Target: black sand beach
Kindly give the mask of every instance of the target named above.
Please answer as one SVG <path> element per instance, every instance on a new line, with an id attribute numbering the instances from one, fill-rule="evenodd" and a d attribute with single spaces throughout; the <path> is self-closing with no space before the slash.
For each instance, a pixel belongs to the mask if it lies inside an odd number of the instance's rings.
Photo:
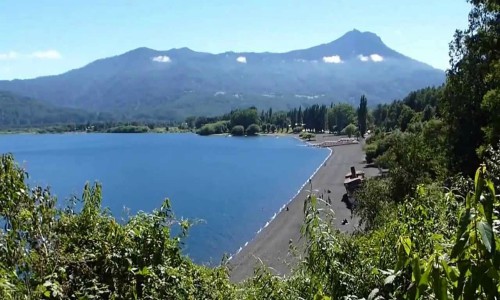
<path id="1" fill-rule="evenodd" d="M 289 262 L 293 264 L 293 257 L 288 254 L 290 239 L 299 249 L 303 242 L 299 231 L 303 223 L 303 210 L 304 200 L 307 196 L 310 186 L 306 185 L 290 203 L 288 209 L 284 210 L 245 247 L 229 261 L 231 280 L 237 282 L 244 280 L 252 275 L 255 267 L 259 265 L 261 261 L 279 275 L 286 275 L 290 270 Z M 351 212 L 341 200 L 345 192 L 343 183 L 345 174 L 349 171 L 351 166 L 355 166 L 357 170 L 364 170 L 367 176 L 372 176 L 378 173 L 376 169 L 364 168 L 364 154 L 362 150 L 362 143 L 332 147 L 334 152 L 326 162 L 312 178 L 312 188 L 319 197 L 323 196 L 326 201 L 329 195 L 331 202 L 331 207 L 335 212 L 335 227 L 344 232 L 352 232 L 358 223 L 357 219 L 351 219 Z M 317 136 L 315 143 L 320 143 L 326 140 L 336 140 L 340 137 L 326 134 Z M 342 225 L 343 219 L 347 219 L 349 223 Z"/>

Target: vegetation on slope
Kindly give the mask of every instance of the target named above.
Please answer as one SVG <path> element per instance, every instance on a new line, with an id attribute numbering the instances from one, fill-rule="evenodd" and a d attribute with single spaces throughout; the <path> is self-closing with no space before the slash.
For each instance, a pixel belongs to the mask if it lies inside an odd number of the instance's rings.
<path id="1" fill-rule="evenodd" d="M 103 117 L 96 114 L 91 114 L 81 110 L 57 107 L 25 97 L 20 97 L 9 92 L 0 91 L 0 128 L 19 128 L 34 127 L 63 124 L 78 124 L 85 123 L 89 121 L 96 121 Z"/>

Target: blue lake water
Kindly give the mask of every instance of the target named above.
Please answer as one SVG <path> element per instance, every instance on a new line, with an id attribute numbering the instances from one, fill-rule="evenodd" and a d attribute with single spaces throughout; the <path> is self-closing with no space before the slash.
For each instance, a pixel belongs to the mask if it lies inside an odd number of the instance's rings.
<path id="1" fill-rule="evenodd" d="M 296 139 L 285 137 L 263 137 L 247 138 L 225 137 L 202 137 L 192 134 L 64 134 L 60 135 L 0 135 L 0 153 L 12 152 L 16 159 L 30 174 L 30 184 L 49 185 L 59 199 L 65 199 L 72 195 L 80 196 L 85 182 L 100 181 L 103 185 L 103 206 L 109 207 L 118 220 L 124 213 L 125 206 L 133 213 L 142 210 L 148 212 L 160 206 L 164 198 L 170 198 L 176 217 L 205 220 L 191 229 L 183 251 L 199 263 L 218 263 L 224 253 L 232 254 L 247 241 L 251 240 L 259 229 L 288 201 L 328 155 L 328 150 L 308 147 Z"/>

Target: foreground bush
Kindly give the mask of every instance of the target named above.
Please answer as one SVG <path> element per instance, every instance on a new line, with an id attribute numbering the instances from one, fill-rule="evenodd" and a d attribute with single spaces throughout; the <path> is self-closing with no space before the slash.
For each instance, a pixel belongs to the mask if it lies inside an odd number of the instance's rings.
<path id="1" fill-rule="evenodd" d="M 25 183 L 25 173 L 15 165 L 12 156 L 1 156 L 0 167 L 0 245 L 0 299 L 181 299 L 234 299 L 234 289 L 229 283 L 226 269 L 222 267 L 212 269 L 196 265 L 181 254 L 180 242 L 189 226 L 188 221 L 179 222 L 174 217 L 167 199 L 161 208 L 150 214 L 140 213 L 121 223 L 101 208 L 101 186 L 86 184 L 80 204 L 60 208 L 48 189 L 36 188 L 30 190 Z M 171 236 L 171 227 L 177 225 L 182 228 L 180 236 Z"/>
<path id="2" fill-rule="evenodd" d="M 474 188 L 458 180 L 449 191 L 437 183 L 418 186 L 413 194 L 400 203 L 390 199 L 391 178 L 368 182 L 358 195 L 360 202 L 355 213 L 361 216 L 366 227 L 352 235 L 342 234 L 332 223 L 334 216 L 326 201 L 312 194 L 304 201 L 304 223 L 301 231 L 306 244 L 305 251 L 290 275 L 285 278 L 277 277 L 264 266 L 256 270 L 254 277 L 241 284 L 232 284 L 228 278 L 228 269 L 224 266 L 212 268 L 196 265 L 181 253 L 180 244 L 190 226 L 189 221 L 178 221 L 172 213 L 168 199 L 152 214 L 140 213 L 122 222 L 118 222 L 106 211 L 101 208 L 101 187 L 86 185 L 80 202 L 60 207 L 48 189 L 37 187 L 31 189 L 25 184 L 26 174 L 15 165 L 12 155 L 3 155 L 0 160 L 0 237 L 0 299 L 320 299 L 498 299 L 500 274 L 499 203 L 494 187 L 498 174 L 482 167 L 477 171 Z M 496 151 L 487 163 L 492 170 L 497 170 L 500 163 Z M 173 226 L 180 226 L 180 235 L 171 236 Z"/>

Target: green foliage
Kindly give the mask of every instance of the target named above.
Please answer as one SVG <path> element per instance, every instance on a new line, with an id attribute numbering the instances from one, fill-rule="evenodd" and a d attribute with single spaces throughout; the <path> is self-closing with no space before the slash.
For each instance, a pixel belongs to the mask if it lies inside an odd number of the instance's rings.
<path id="1" fill-rule="evenodd" d="M 251 124 L 255 124 L 259 123 L 259 120 L 257 110 L 254 108 L 248 108 L 250 109 L 241 110 L 237 110 L 231 113 L 230 119 L 231 125 L 232 126 L 240 125 L 247 129 Z"/>
<path id="2" fill-rule="evenodd" d="M 327 121 L 327 109 L 325 105 L 320 105 L 316 104 L 311 106 L 304 109 L 303 116 L 304 128 L 316 132 L 320 132 L 326 129 Z"/>
<path id="3" fill-rule="evenodd" d="M 328 109 L 327 116 L 328 129 L 332 132 L 339 132 L 348 125 L 352 123 L 355 123 L 356 113 L 354 109 L 351 105 L 344 103 L 338 103 L 340 104 L 333 105 L 332 108 Z"/>
<path id="4" fill-rule="evenodd" d="M 348 136 L 348 137 L 352 137 L 356 132 L 357 130 L 356 126 L 354 124 L 350 124 L 343 128 L 341 132 L 343 134 L 349 135 Z"/>
<path id="5" fill-rule="evenodd" d="M 357 112 L 358 114 L 358 121 L 360 133 L 363 138 L 365 134 L 367 129 L 367 112 L 368 114 L 367 107 L 367 98 L 363 95 L 360 100 L 360 104 Z"/>
<path id="6" fill-rule="evenodd" d="M 203 125 L 197 132 L 197 134 L 201 135 L 205 135 L 220 134 L 228 132 L 228 128 L 229 122 L 227 121 L 219 121 L 215 123 L 211 123 Z"/>
<path id="7" fill-rule="evenodd" d="M 303 127 L 299 126 L 297 126 L 293 128 L 293 133 L 297 134 L 298 133 L 302 132 L 304 130 Z"/>
<path id="8" fill-rule="evenodd" d="M 246 134 L 249 136 L 253 136 L 256 135 L 261 131 L 260 127 L 256 124 L 250 124 L 246 130 Z"/>
<path id="9" fill-rule="evenodd" d="M 211 299 L 233 299 L 235 288 L 229 283 L 227 269 L 223 266 L 212 269 L 195 265 L 180 253 L 180 244 L 190 226 L 188 220 L 176 220 L 171 210 L 169 201 L 165 200 L 161 208 L 150 214 L 140 213 L 122 222 L 118 222 L 101 207 L 101 185 L 85 185 L 80 205 L 76 206 L 74 202 L 61 209 L 48 189 L 37 187 L 30 189 L 25 183 L 26 176 L 23 170 L 16 166 L 11 155 L 3 155 L 0 159 L 0 235 L 0 298 L 5 299 Z M 171 236 L 171 227 L 178 225 L 182 230 L 180 236 Z"/>
<path id="10" fill-rule="evenodd" d="M 129 125 L 125 125 L 123 126 L 113 127 L 107 130 L 108 133 L 145 133 L 151 130 L 150 129 L 150 128 L 146 126 L 137 126 Z"/>
<path id="11" fill-rule="evenodd" d="M 306 140 L 310 141 L 315 138 L 315 134 L 310 132 L 301 132 L 299 135 L 300 138 Z"/>
<path id="12" fill-rule="evenodd" d="M 465 30 L 458 30 L 455 34 L 454 39 L 450 44 L 451 67 L 447 74 L 447 82 L 441 108 L 444 113 L 444 120 L 448 127 L 447 134 L 449 149 L 450 165 L 453 171 L 462 172 L 470 175 L 474 174 L 474 168 L 478 163 L 482 152 L 488 143 L 496 143 L 500 137 L 498 113 L 494 110 L 500 107 L 498 95 L 499 83 L 499 69 L 500 53 L 498 43 L 500 36 L 500 11 L 497 1 L 481 0 L 483 1 L 471 1 L 473 6 L 469 16 L 469 27 Z"/>
<path id="13" fill-rule="evenodd" d="M 498 252 L 500 239 L 497 231 L 492 230 L 499 217 L 492 212 L 498 211 L 499 205 L 492 182 L 488 179 L 487 169 L 483 166 L 476 171 L 474 191 L 467 194 L 465 198 L 459 199 L 451 192 L 446 193 L 446 198 L 453 202 L 459 201 L 461 205 L 458 212 L 455 237 L 451 236 L 455 243 L 449 244 L 444 241 L 451 239 L 445 233 L 434 232 L 432 236 L 433 243 L 426 245 L 427 251 L 421 251 L 422 244 L 414 244 L 419 240 L 418 236 L 411 236 L 401 237 L 398 246 L 398 262 L 393 276 L 400 278 L 406 283 L 407 287 L 402 287 L 396 292 L 408 299 L 432 298 L 441 299 L 497 299 L 500 294 L 500 256 Z M 419 194 L 425 193 L 423 187 Z"/>
<path id="14" fill-rule="evenodd" d="M 361 222 L 364 226 L 365 230 L 369 231 L 373 229 L 382 227 L 387 218 L 386 213 L 390 214 L 389 208 L 390 209 L 394 208 L 391 205 L 392 200 L 391 195 L 391 183 L 389 179 L 369 179 L 364 182 L 362 187 L 356 191 L 356 195 L 357 203 L 354 212 L 361 220 Z"/>
<path id="15" fill-rule="evenodd" d="M 392 187 L 391 198 L 395 201 L 402 201 L 408 195 L 413 195 L 417 184 L 425 183 L 429 183 L 434 179 L 443 178 L 445 173 L 444 162 L 444 157 L 433 151 L 426 143 L 422 136 L 410 133 L 406 133 L 393 136 L 389 149 L 376 161 L 389 168 L 390 179 L 392 182 Z"/>
<path id="16" fill-rule="evenodd" d="M 486 125 L 482 129 L 485 134 L 485 138 L 488 143 L 493 144 L 499 140 L 500 136 L 500 114 L 494 112 L 500 112 L 500 58 L 498 58 L 491 68 L 490 73 L 486 75 L 486 80 L 487 84 L 492 88 L 486 92 L 481 103 L 481 109 L 486 112 L 490 112 L 487 116 L 488 120 Z"/>
<path id="17" fill-rule="evenodd" d="M 98 119 L 98 116 L 81 110 L 55 107 L 33 99 L 18 96 L 8 92 L 0 91 L 0 128 L 27 128 L 63 124 L 83 124 L 89 121 L 94 121 Z"/>
<path id="18" fill-rule="evenodd" d="M 426 88 L 409 93 L 404 99 L 395 101 L 390 104 L 378 104 L 372 112 L 375 125 L 387 131 L 388 131 L 398 128 L 402 131 L 406 130 L 412 122 L 419 121 L 428 121 L 434 117 L 438 117 L 438 105 L 442 98 L 442 88 Z M 417 117 L 421 113 L 422 117 Z"/>
<path id="19" fill-rule="evenodd" d="M 244 127 L 241 125 L 237 125 L 232 128 L 231 133 L 234 136 L 243 136 L 244 134 Z"/>

